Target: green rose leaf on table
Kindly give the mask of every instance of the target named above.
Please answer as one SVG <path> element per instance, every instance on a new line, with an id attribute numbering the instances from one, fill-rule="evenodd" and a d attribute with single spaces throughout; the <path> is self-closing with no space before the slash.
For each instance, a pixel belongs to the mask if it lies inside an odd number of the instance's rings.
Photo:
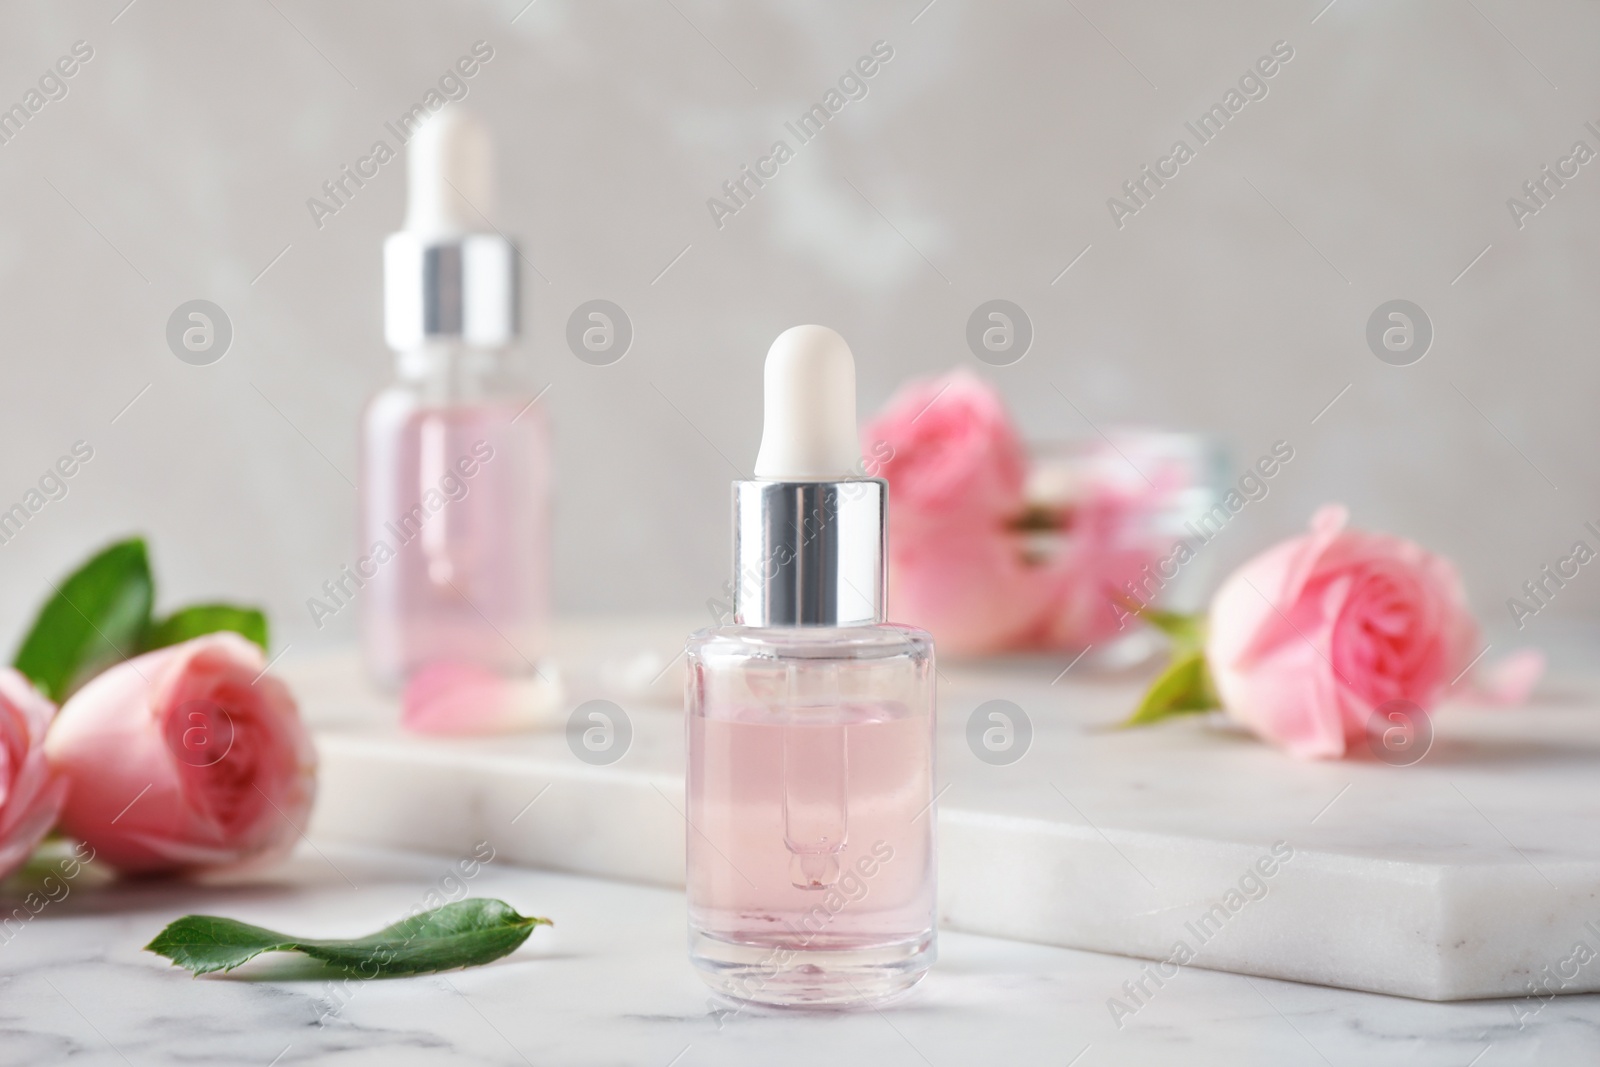
<path id="1" fill-rule="evenodd" d="M 1149 688 L 1132 715 L 1120 724 L 1125 727 L 1147 725 L 1180 715 L 1202 713 L 1220 708 L 1220 702 L 1212 682 L 1204 651 L 1206 631 L 1204 615 L 1185 615 L 1146 608 L 1137 612 L 1141 619 L 1168 636 L 1173 649 L 1171 661 Z"/>
<path id="2" fill-rule="evenodd" d="M 71 691 L 101 669 L 137 653 L 154 601 L 154 585 L 144 540 L 136 538 L 109 545 L 54 587 L 54 594 L 44 603 L 15 657 L 14 666 L 54 702 L 60 703 Z"/>
<path id="3" fill-rule="evenodd" d="M 170 924 L 145 948 L 196 974 L 230 970 L 268 951 L 298 951 L 359 979 L 431 973 L 485 964 L 509 954 L 521 945 L 538 925 L 553 925 L 549 919 L 522 916 L 502 900 L 487 898 L 469 898 L 408 917 L 367 937 L 345 940 L 300 939 L 227 918 L 199 915 L 185 916 Z"/>
<path id="4" fill-rule="evenodd" d="M 1177 655 L 1151 686 L 1132 715 L 1120 725 L 1127 727 L 1147 725 L 1180 715 L 1200 713 L 1218 709 L 1220 704 L 1211 684 L 1203 651 L 1198 649 Z"/>

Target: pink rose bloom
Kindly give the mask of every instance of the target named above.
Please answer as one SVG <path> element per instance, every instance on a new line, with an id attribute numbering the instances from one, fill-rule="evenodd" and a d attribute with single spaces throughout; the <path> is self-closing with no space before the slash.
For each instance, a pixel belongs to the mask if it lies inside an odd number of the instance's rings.
<path id="1" fill-rule="evenodd" d="M 1378 705 L 1400 698 L 1428 711 L 1477 652 L 1478 630 L 1468 611 L 1460 578 L 1451 563 L 1402 538 L 1347 529 L 1347 510 L 1337 505 L 1321 508 L 1312 519 L 1310 534 L 1285 541 L 1245 564 L 1226 581 L 1211 605 L 1206 653 L 1216 690 L 1228 713 L 1262 737 L 1301 758 L 1338 758 L 1365 737 L 1368 720 Z"/>
<path id="2" fill-rule="evenodd" d="M 1039 618 L 1045 590 L 1032 574 L 1008 525 L 1022 512 L 1027 453 L 996 390 L 968 371 L 957 370 L 941 377 L 906 384 L 862 430 L 866 454 L 886 459 L 875 473 L 890 483 L 889 577 L 891 614 L 894 620 L 931 631 L 944 651 L 960 655 L 994 652 L 1017 644 Z"/>
<path id="3" fill-rule="evenodd" d="M 145 654 L 106 670 L 66 701 L 44 745 L 50 761 L 70 782 L 59 828 L 94 847 L 97 856 L 125 873 L 158 873 L 237 864 L 270 858 L 289 850 L 303 829 L 315 792 L 315 755 L 291 694 L 281 680 L 263 673 L 267 664 L 259 647 L 235 633 L 214 633 Z"/>
<path id="4" fill-rule="evenodd" d="M 884 444 L 893 452 L 876 473 L 891 484 L 891 520 L 902 534 L 918 533 L 930 525 L 969 524 L 1001 526 L 1021 513 L 1027 464 L 1026 452 L 998 393 L 978 377 L 962 369 L 939 378 L 911 382 L 899 390 L 884 409 L 862 429 L 867 454 L 876 455 Z"/>
<path id="5" fill-rule="evenodd" d="M 43 741 L 56 708 L 20 673 L 11 667 L 0 667 L 0 879 L 20 868 L 56 823 L 68 784 L 52 770 L 45 757 Z"/>
<path id="6" fill-rule="evenodd" d="M 944 654 L 981 655 L 1019 646 L 1038 623 L 1052 590 L 1023 559 L 1017 541 L 1006 531 L 964 527 L 908 538 L 896 538 L 891 527 L 888 604 L 892 620 L 930 631 Z M 891 525 L 896 521 L 891 503 Z"/>

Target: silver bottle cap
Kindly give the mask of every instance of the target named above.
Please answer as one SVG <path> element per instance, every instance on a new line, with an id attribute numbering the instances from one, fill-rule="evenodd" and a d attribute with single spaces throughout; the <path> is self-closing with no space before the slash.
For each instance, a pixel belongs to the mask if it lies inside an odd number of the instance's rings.
<path id="1" fill-rule="evenodd" d="M 519 331 L 518 269 L 516 247 L 497 234 L 466 234 L 425 238 L 405 230 L 390 235 L 385 242 L 385 335 L 388 346 L 400 351 L 410 350 L 431 340 L 459 339 L 472 346 L 488 348 L 506 346 Z"/>
<path id="2" fill-rule="evenodd" d="M 751 626 L 859 626 L 885 622 L 888 483 L 882 480 L 861 478 L 835 481 L 738 481 L 734 483 L 734 622 Z"/>

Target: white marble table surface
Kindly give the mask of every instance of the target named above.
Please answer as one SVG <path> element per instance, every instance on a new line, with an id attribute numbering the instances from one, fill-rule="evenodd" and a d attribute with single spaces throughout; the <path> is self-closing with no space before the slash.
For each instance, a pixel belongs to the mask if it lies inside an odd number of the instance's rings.
<path id="1" fill-rule="evenodd" d="M 0 1065 L 235 1064 L 280 1067 L 308 1064 L 638 1065 L 642 1067 L 813 1067 L 818 1063 L 882 1067 L 971 1064 L 1144 1065 L 1344 1064 L 1461 1067 L 1594 1063 L 1600 1056 L 1600 995 L 1438 1004 L 1195 969 L 1183 969 L 1118 1028 L 1105 1003 L 1144 966 L 1134 959 L 956 933 L 941 934 L 940 963 L 909 999 L 885 1009 L 828 1014 L 745 1012 L 718 1015 L 684 957 L 684 899 L 677 891 L 489 864 L 464 889 L 555 920 L 510 957 L 476 970 L 356 984 L 341 995 L 326 974 L 287 956 L 248 965 L 231 976 L 192 977 L 139 948 L 168 921 L 188 911 L 222 914 L 305 936 L 361 934 L 397 917 L 443 884 L 454 894 L 453 859 L 317 844 L 305 844 L 285 866 L 245 886 L 205 887 L 159 884 L 83 885 L 0 944 Z"/>
<path id="2" fill-rule="evenodd" d="M 1535 705 L 1513 711 L 1451 705 L 1436 718 L 1436 742 L 1424 761 L 1396 767 L 1372 758 L 1310 763 L 1295 761 L 1210 716 L 1134 731 L 1108 731 L 1135 703 L 1140 683 L 1035 659 L 983 665 L 945 663 L 940 671 L 940 925 L 965 932 L 1165 960 L 1181 945 L 1205 967 L 1439 1001 L 1517 995 L 1539 982 L 1567 993 L 1600 991 L 1600 958 L 1568 964 L 1578 946 L 1600 954 L 1600 706 L 1592 676 L 1552 677 Z M 608 696 L 632 721 L 631 743 L 618 761 L 598 767 L 578 758 L 561 729 L 505 738 L 425 738 L 400 732 L 395 705 L 366 690 L 353 654 L 286 659 L 283 666 L 317 728 L 324 782 L 313 831 L 339 841 L 439 853 L 458 851 L 487 836 L 517 863 L 590 875 L 681 887 L 684 844 L 681 673 L 670 668 L 686 626 L 621 620 L 558 630 L 569 689 L 557 718 L 594 696 Z M 968 717 L 995 700 L 1009 701 L 1032 718 L 1032 739 L 1023 759 L 990 766 L 971 747 Z"/>

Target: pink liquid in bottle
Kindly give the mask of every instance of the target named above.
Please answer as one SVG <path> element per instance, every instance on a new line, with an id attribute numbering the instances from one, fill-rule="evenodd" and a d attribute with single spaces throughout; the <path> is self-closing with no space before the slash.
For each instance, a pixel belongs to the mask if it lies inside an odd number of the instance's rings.
<path id="1" fill-rule="evenodd" d="M 776 664 L 765 656 L 771 646 L 794 642 L 798 654 L 816 656 L 829 634 L 731 628 L 703 633 L 692 642 L 688 726 L 688 888 L 692 959 L 714 989 L 737 999 L 776 1004 L 829 1004 L 881 999 L 913 985 L 932 963 L 935 909 L 931 647 L 920 632 L 887 627 L 855 630 L 855 639 L 831 650 L 835 658 Z M 884 699 L 827 701 L 841 690 L 871 688 Z"/>
<path id="2" fill-rule="evenodd" d="M 481 382 L 465 396 L 440 396 L 440 383 L 403 381 L 378 395 L 368 408 L 364 434 L 361 556 L 355 568 L 362 578 L 363 647 L 370 673 L 384 685 L 397 686 L 426 665 L 448 663 L 484 668 L 507 676 L 532 673 L 544 652 L 548 611 L 549 479 L 548 431 L 542 409 L 516 389 L 495 396 Z"/>

